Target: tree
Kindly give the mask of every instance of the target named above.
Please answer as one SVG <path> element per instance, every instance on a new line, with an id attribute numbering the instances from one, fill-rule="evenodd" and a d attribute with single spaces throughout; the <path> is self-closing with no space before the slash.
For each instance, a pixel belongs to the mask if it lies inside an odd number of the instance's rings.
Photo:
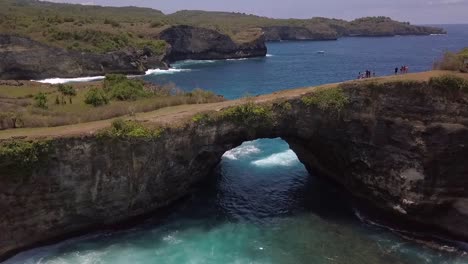
<path id="1" fill-rule="evenodd" d="M 76 91 L 71 85 L 67 85 L 59 84 L 58 89 L 62 96 L 62 104 L 64 104 L 66 103 L 64 99 L 64 97 L 68 97 L 69 99 L 69 103 L 72 104 L 72 97 L 76 96 L 77 92 Z"/>
<path id="2" fill-rule="evenodd" d="M 34 98 L 35 102 L 35 106 L 43 109 L 47 109 L 48 107 L 47 105 L 48 99 L 45 93 L 39 92 L 41 93 L 36 94 Z"/>

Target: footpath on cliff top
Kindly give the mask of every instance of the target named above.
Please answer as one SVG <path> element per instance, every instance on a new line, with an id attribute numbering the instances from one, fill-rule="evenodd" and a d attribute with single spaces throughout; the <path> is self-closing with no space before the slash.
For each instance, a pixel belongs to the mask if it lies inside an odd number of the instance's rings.
<path id="1" fill-rule="evenodd" d="M 149 112 L 143 113 L 138 113 L 131 117 L 127 116 L 122 117 L 142 122 L 149 122 L 164 125 L 173 125 L 185 120 L 199 113 L 209 111 L 219 111 L 225 108 L 245 103 L 247 99 L 236 99 L 217 103 L 182 105 L 164 108 Z M 82 136 L 91 135 L 102 129 L 110 126 L 114 118 L 92 122 L 54 127 L 26 128 L 9 129 L 0 131 L 0 140 L 3 140 L 12 138 L 31 139 L 48 137 L 50 138 L 63 137 Z M 447 74 L 453 74 L 468 79 L 468 74 L 443 71 L 427 71 L 429 72 L 416 73 L 401 75 L 382 77 L 355 81 L 370 81 L 383 82 L 409 80 L 414 81 L 427 81 L 432 77 L 441 76 Z M 256 103 L 272 101 L 279 99 L 286 99 L 299 97 L 310 92 L 319 87 L 325 88 L 336 87 L 338 83 L 313 87 L 309 87 L 286 90 L 279 91 L 271 94 L 262 95 L 249 99 Z"/>

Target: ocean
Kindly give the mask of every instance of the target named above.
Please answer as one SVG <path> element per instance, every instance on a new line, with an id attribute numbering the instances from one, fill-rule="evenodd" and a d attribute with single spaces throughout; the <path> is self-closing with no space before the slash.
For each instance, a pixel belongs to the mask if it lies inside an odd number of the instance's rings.
<path id="1" fill-rule="evenodd" d="M 24 252 L 3 263 L 8 264 L 81 264 L 85 263 L 114 264 L 128 263 L 143 264 L 155 263 L 174 264 L 195 263 L 232 264 L 236 263 L 287 264 L 315 263 L 370 264 L 422 263 L 447 264 L 468 263 L 468 255 L 463 251 L 448 247 L 440 251 L 428 245 L 405 239 L 387 228 L 363 222 L 346 193 L 337 186 L 307 172 L 287 143 L 280 139 L 258 139 L 244 144 L 225 153 L 221 162 L 206 181 L 202 183 L 192 195 L 164 212 L 126 229 L 102 231 Z M 343 38 L 337 41 L 295 41 L 268 43 L 268 57 L 250 59 L 218 61 L 186 61 L 174 63 L 169 71 L 153 71 L 144 76 L 145 80 L 160 83 L 172 83 L 184 90 L 199 88 L 207 89 L 231 99 L 251 95 L 265 94 L 280 90 L 343 81 L 357 78 L 359 72 L 372 71 L 378 76 L 391 75 L 395 67 L 408 66 L 411 73 L 430 70 L 434 61 L 449 49 L 455 51 L 468 45 L 468 25 L 441 25 L 448 30 L 448 35 L 422 36 L 405 36 L 370 38 Z"/>

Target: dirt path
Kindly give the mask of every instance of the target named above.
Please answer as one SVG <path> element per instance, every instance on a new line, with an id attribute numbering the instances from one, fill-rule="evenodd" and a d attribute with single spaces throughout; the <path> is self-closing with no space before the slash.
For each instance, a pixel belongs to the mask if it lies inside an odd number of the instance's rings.
<path id="1" fill-rule="evenodd" d="M 54 137 L 62 137 L 86 135 L 92 134 L 99 130 L 109 126 L 113 119 L 56 127 L 30 128 L 14 129 L 4 130 L 0 131 L 0 139 L 17 138 L 29 138 Z M 173 124 L 189 118 L 198 113 L 208 111 L 218 111 L 227 107 L 243 103 L 247 99 L 238 99 L 217 103 L 190 105 L 183 105 L 164 108 L 150 112 L 136 114 L 133 118 L 140 121 L 146 121 L 163 124 Z M 271 101 L 283 98 L 291 98 L 298 97 L 311 91 L 318 87 L 301 88 L 280 91 L 270 94 L 255 97 L 252 99 L 256 102 L 262 102 Z M 420 73 L 376 78 L 373 80 L 380 81 L 403 80 L 413 80 L 422 81 L 427 80 L 432 77 L 448 73 L 441 71 L 432 71 Z M 319 87 L 332 87 L 338 84 L 328 84 Z M 468 79 L 468 74 L 456 74 L 458 75 Z"/>

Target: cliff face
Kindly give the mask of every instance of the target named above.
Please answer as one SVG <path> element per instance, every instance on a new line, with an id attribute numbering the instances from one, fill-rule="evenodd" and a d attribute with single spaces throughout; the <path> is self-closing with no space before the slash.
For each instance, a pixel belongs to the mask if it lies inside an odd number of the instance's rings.
<path id="1" fill-rule="evenodd" d="M 0 35 L 0 79 L 40 79 L 54 77 L 77 77 L 103 75 L 110 73 L 142 74 L 150 68 L 167 67 L 161 60 L 163 58 L 153 55 L 150 50 L 128 50 L 103 54 L 85 53 L 68 51 L 48 46 L 24 37 L 8 35 Z"/>
<path id="2" fill-rule="evenodd" d="M 268 41 L 294 40 L 336 40 L 338 36 L 335 32 L 327 32 L 323 33 L 313 32 L 308 29 L 304 27 L 279 26 L 278 26 L 273 26 L 269 27 L 264 27 L 262 28 L 265 34 L 265 39 Z"/>
<path id="3" fill-rule="evenodd" d="M 270 137 L 283 137 L 309 170 L 317 170 L 347 188 L 351 193 L 399 220 L 423 224 L 446 235 L 468 241 L 468 166 L 466 162 L 468 153 L 468 94 L 460 91 L 449 92 L 432 87 L 425 83 L 394 83 L 369 87 L 358 82 L 342 88 L 348 103 L 340 111 L 321 108 L 305 103 L 304 97 L 288 99 L 288 103 L 273 103 L 271 110 L 275 118 L 274 122 L 245 122 L 241 120 L 223 120 L 212 122 L 189 123 L 185 127 L 168 129 L 158 139 L 105 139 L 92 136 L 55 139 L 51 141 L 49 154 L 32 173 L 9 173 L 4 170 L 0 171 L 0 240 L 0 255 L 49 239 L 96 226 L 116 223 L 160 208 L 187 194 L 195 183 L 207 176 L 220 159 L 224 152 L 239 145 L 244 141 Z"/>
<path id="4" fill-rule="evenodd" d="M 166 57 L 168 61 L 174 61 L 191 59 L 195 60 L 214 59 L 230 59 L 265 56 L 267 52 L 267 48 L 265 44 L 265 39 L 261 34 L 248 41 L 237 43 L 228 36 L 213 30 L 202 28 L 187 26 L 173 26 L 161 32 L 158 37 L 159 38 L 166 41 L 171 47 L 170 51 Z"/>

